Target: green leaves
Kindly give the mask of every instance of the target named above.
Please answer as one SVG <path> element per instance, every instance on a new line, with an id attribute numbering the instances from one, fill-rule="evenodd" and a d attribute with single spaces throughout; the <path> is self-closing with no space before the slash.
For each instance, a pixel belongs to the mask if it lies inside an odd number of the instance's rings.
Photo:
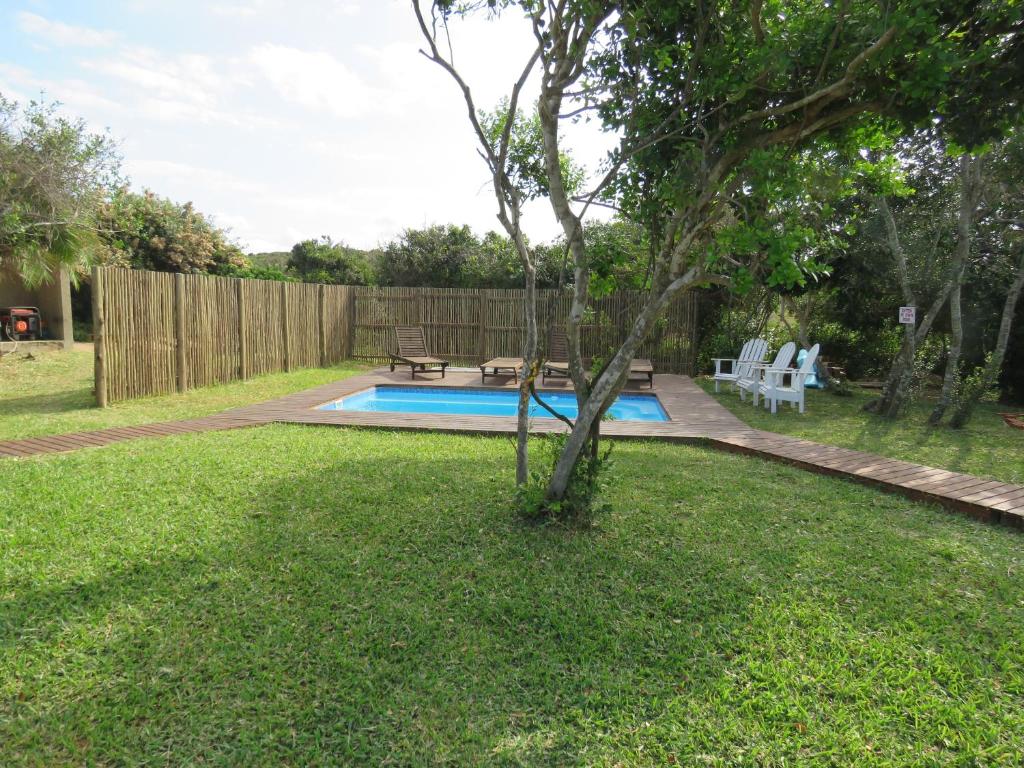
<path id="1" fill-rule="evenodd" d="M 539 115 L 535 111 L 529 116 L 517 109 L 510 132 L 506 152 L 508 176 L 524 200 L 530 200 L 546 196 L 550 187 L 544 159 L 543 136 Z M 480 111 L 478 117 L 495 155 L 500 155 L 502 140 L 509 116 L 509 101 L 503 98 L 492 112 Z M 571 196 L 579 190 L 584 179 L 584 170 L 566 152 L 559 155 L 561 178 L 567 194 Z"/>
<path id="2" fill-rule="evenodd" d="M 238 246 L 232 242 L 227 232 L 217 226 L 189 202 L 178 203 L 148 191 L 140 194 L 121 188 L 99 210 L 99 232 L 106 248 L 101 258 L 107 263 L 121 264 L 135 268 L 185 273 L 208 272 L 231 274 L 233 269 L 243 269 L 249 266 Z"/>
<path id="3" fill-rule="evenodd" d="M 373 270 L 365 252 L 334 242 L 328 235 L 317 239 L 311 239 L 295 244 L 292 249 L 287 264 L 288 269 L 306 282 L 346 285 L 363 285 L 372 282 Z"/>
<path id="4" fill-rule="evenodd" d="M 97 212 L 104 198 L 119 181 L 119 157 L 109 137 L 89 133 L 83 121 L 72 121 L 60 116 L 56 104 L 32 102 L 22 108 L 0 95 L 0 268 L 12 268 L 29 286 L 48 281 L 57 269 L 84 270 L 101 250 L 96 233 Z"/>

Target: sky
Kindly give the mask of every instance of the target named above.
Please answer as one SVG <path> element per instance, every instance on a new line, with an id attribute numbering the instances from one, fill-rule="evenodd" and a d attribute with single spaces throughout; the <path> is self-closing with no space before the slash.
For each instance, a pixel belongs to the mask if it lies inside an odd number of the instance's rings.
<path id="1" fill-rule="evenodd" d="M 190 200 L 250 252 L 285 250 L 300 240 L 325 234 L 358 248 L 374 248 L 407 229 L 447 223 L 468 224 L 480 234 L 500 227 L 487 169 L 479 155 L 460 92 L 447 74 L 419 54 L 423 42 L 409 2 L 402 0 L 127 0 L 0 0 L 0 91 L 7 99 L 60 101 L 64 113 L 84 119 L 93 131 L 107 131 L 118 143 L 130 185 L 182 202 Z M 498 20 L 474 19 L 452 25 L 452 42 L 456 64 L 468 81 L 480 107 L 492 107 L 507 92 L 527 58 L 532 40 L 528 27 L 514 16 Z M 565 124 L 563 133 L 575 159 L 595 175 L 611 141 L 594 123 Z M 526 211 L 523 228 L 533 241 L 550 240 L 560 231 L 546 201 L 536 201 Z M 535 79 L 525 93 L 530 104 L 538 94 Z"/>

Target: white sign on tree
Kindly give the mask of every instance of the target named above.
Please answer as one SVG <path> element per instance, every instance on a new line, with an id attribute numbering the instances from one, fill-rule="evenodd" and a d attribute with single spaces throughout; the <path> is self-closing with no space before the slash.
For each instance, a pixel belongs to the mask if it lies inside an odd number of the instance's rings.
<path id="1" fill-rule="evenodd" d="M 899 323 L 901 324 L 916 325 L 916 308 L 913 306 L 901 306 L 899 309 Z"/>

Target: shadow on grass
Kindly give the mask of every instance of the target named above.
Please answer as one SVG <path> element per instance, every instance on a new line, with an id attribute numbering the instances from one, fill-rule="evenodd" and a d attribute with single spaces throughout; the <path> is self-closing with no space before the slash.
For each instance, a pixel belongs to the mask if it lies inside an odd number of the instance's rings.
<path id="1" fill-rule="evenodd" d="M 418 500 L 406 509 L 394 503 L 393 462 L 347 459 L 260 489 L 240 537 L 217 547 L 111 570 L 92 580 L 46 591 L 13 584 L 14 599 L 3 603 L 3 643 L 25 651 L 62 645 L 68 627 L 110 623 L 122 631 L 91 641 L 74 687 L 54 701 L 52 689 L 34 689 L 31 669 L 19 683 L 25 702 L 17 731 L 31 739 L 46 733 L 72 748 L 61 757 L 87 754 L 114 761 L 162 747 L 173 749 L 175 761 L 260 759 L 379 761 L 390 752 L 429 762 L 452 750 L 466 759 L 502 749 L 519 758 L 573 754 L 552 723 L 570 711 L 611 723 L 643 716 L 646 696 L 671 695 L 680 684 L 697 697 L 721 683 L 730 643 L 741 637 L 752 586 L 721 557 L 659 545 L 656 556 L 621 548 L 610 533 L 574 534 L 513 521 L 507 501 L 460 460 L 407 462 L 402 468 L 402 498 Z M 341 493 L 331 477 L 361 477 L 361 486 Z M 463 476 L 475 490 L 444 488 L 444 478 Z M 26 740 L 21 750 L 42 750 L 48 746 Z"/>
<path id="2" fill-rule="evenodd" d="M 808 392 L 807 412 L 802 415 L 788 408 L 781 408 L 775 417 L 760 408 L 756 411 L 747 403 L 741 403 L 735 393 L 711 394 L 716 400 L 746 423 L 756 428 L 926 465 L 1018 483 L 1022 482 L 1019 454 L 1024 448 L 1024 439 L 1005 428 L 990 404 L 982 404 L 971 423 L 963 430 L 954 430 L 945 425 L 931 428 L 926 421 L 934 404 L 929 398 L 922 398 L 913 404 L 909 413 L 899 419 L 889 419 L 863 411 L 863 405 L 877 395 L 871 392 L 856 392 L 850 397 L 839 397 L 827 392 Z M 706 391 L 713 389 L 706 381 L 701 381 Z"/>
<path id="3" fill-rule="evenodd" d="M 5 415 L 12 415 L 25 416 L 36 414 L 41 415 L 61 414 L 96 407 L 92 391 L 88 386 L 79 388 L 45 394 L 3 398 L 2 405 Z"/>
<path id="4" fill-rule="evenodd" d="M 619 511 L 604 529 L 584 536 L 519 524 L 507 508 L 508 468 L 503 456 L 471 462 L 458 458 L 314 457 L 254 489 L 245 509 L 224 510 L 238 522 L 226 539 L 108 571 L 92 580 L 51 590 L 16 584 L 0 610 L 3 645 L 25 652 L 7 747 L 54 760 L 109 762 L 157 760 L 262 764 L 486 762 L 536 764 L 577 762 L 581 746 L 610 733 L 624 745 L 680 695 L 697 711 L 735 685 L 738 658 L 751 654 L 752 628 L 765 608 L 802 601 L 800 579 L 824 562 L 833 573 L 819 597 L 836 606 L 858 605 L 867 591 L 857 579 L 874 575 L 888 614 L 868 606 L 878 632 L 898 632 L 901 615 L 932 589 L 924 573 L 899 570 L 900 557 L 865 564 L 863 547 L 873 532 L 857 529 L 857 517 L 815 507 L 823 480 L 772 467 L 759 469 L 745 459 L 693 452 L 732 469 L 737 481 L 726 494 L 716 492 L 721 475 L 692 466 L 684 483 L 649 470 L 665 458 L 626 455 L 630 474 L 612 500 Z M 800 714 L 783 708 L 772 715 L 787 726 Z M 759 663 L 771 665 L 770 651 L 754 650 Z"/>

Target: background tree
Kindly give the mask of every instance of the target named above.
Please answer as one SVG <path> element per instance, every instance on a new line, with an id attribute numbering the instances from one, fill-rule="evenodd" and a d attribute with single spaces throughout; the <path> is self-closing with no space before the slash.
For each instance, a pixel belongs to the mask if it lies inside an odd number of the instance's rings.
<path id="1" fill-rule="evenodd" d="M 991 313 L 998 323 L 997 330 L 982 342 L 989 350 L 973 375 L 967 378 L 965 386 L 957 393 L 955 409 L 950 419 L 950 427 L 961 428 L 969 421 L 976 404 L 998 381 L 1010 342 L 1012 329 L 1024 283 L 1024 135 L 1019 127 L 986 156 L 979 177 L 984 213 L 980 223 L 981 262 L 985 277 L 993 278 L 1004 291 L 1001 312 Z"/>
<path id="2" fill-rule="evenodd" d="M 177 203 L 148 191 L 139 194 L 121 188 L 102 209 L 100 218 L 102 238 L 107 248 L 105 259 L 107 263 L 154 271 L 192 273 L 216 272 L 220 268 L 231 266 L 242 268 L 249 265 L 238 245 L 231 242 L 227 233 L 213 224 L 211 220 L 196 210 L 190 202 Z"/>
<path id="3" fill-rule="evenodd" d="M 472 263 L 478 258 L 480 242 L 469 227 L 449 224 L 432 226 L 421 230 L 406 228 L 398 238 L 385 245 L 378 257 L 375 266 L 376 278 L 379 285 L 390 286 L 465 287 Z"/>
<path id="4" fill-rule="evenodd" d="M 96 210 L 119 181 L 120 158 L 110 137 L 88 132 L 84 122 L 66 119 L 57 113 L 58 105 L 30 102 L 23 110 L 0 94 L 0 268 L 13 270 L 31 286 L 48 280 L 57 269 L 64 267 L 75 273 L 86 269 L 101 248 L 97 233 Z"/>
<path id="5" fill-rule="evenodd" d="M 957 247 L 958 222 L 973 215 L 974 187 L 972 166 L 965 168 L 949 155 L 943 142 L 930 132 L 924 132 L 901 141 L 886 155 L 867 165 L 867 206 L 874 209 L 877 226 L 869 230 L 892 261 L 885 273 L 892 276 L 901 304 L 920 308 L 917 325 L 902 325 L 902 343 L 892 362 L 880 397 L 864 407 L 883 416 L 893 418 L 903 413 L 909 405 L 917 355 L 955 287 L 962 279 L 970 239 L 961 238 Z"/>
<path id="6" fill-rule="evenodd" d="M 364 252 L 334 241 L 326 235 L 316 239 L 305 240 L 294 245 L 287 261 L 287 271 L 304 282 L 346 285 L 364 285 L 372 282 L 372 268 Z"/>

